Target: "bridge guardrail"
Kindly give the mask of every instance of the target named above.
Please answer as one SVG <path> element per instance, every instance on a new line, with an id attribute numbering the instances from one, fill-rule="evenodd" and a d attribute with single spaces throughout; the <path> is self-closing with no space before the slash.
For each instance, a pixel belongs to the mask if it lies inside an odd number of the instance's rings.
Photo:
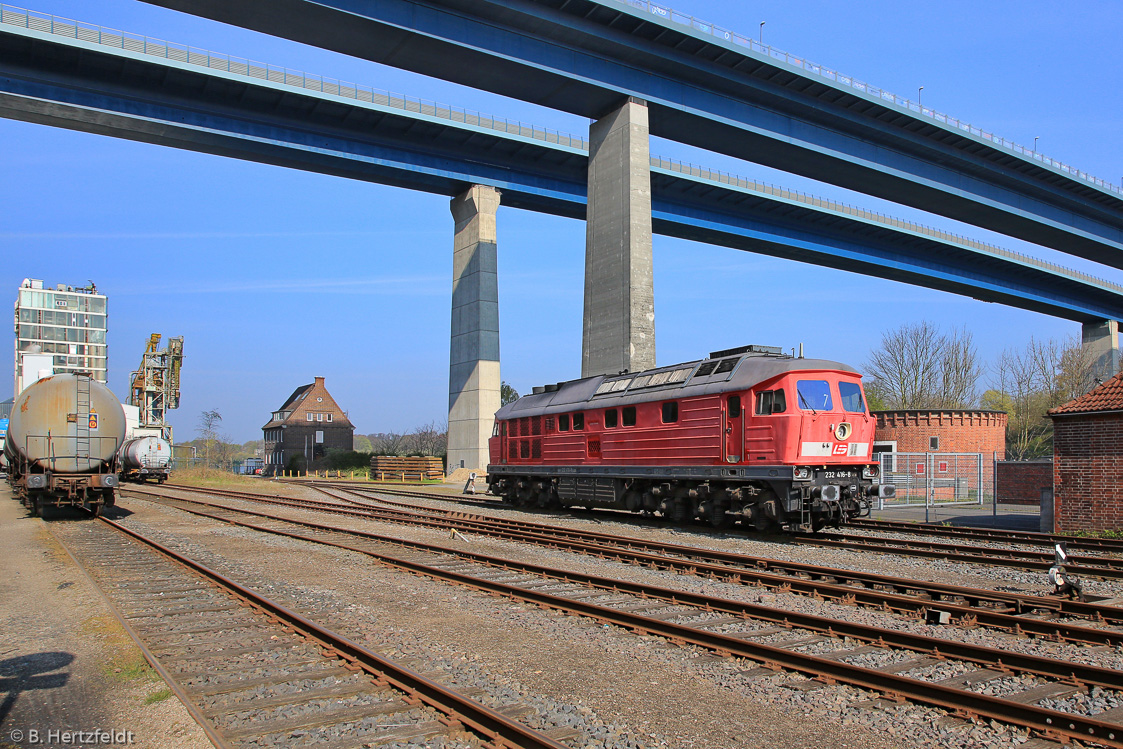
<path id="1" fill-rule="evenodd" d="M 7 24 L 219 71 L 369 103 L 560 145 L 587 153 L 588 141 L 582 137 L 449 105 L 216 52 L 8 5 L 0 3 L 0 24 Z M 977 240 L 858 207 L 688 163 L 652 155 L 651 166 L 833 211 L 952 243 L 1123 293 L 1123 285 Z M 626 0 L 636 7 L 662 8 L 645 0 Z"/>

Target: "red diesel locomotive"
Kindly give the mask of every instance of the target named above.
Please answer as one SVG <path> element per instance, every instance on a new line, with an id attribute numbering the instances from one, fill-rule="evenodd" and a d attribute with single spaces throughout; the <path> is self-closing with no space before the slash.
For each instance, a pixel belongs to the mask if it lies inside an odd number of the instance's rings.
<path id="1" fill-rule="evenodd" d="M 871 458 L 875 421 L 867 411 L 859 373 L 838 362 L 791 357 L 775 347 L 749 346 L 713 353 L 708 359 L 633 373 L 593 377 L 546 386 L 499 409 L 490 443 L 489 491 L 514 505 L 607 507 L 659 514 L 681 524 L 695 517 L 719 528 L 737 520 L 761 530 L 784 528 L 817 529 L 868 514 L 872 498 L 894 496 L 894 486 L 880 483 L 879 464 Z"/>

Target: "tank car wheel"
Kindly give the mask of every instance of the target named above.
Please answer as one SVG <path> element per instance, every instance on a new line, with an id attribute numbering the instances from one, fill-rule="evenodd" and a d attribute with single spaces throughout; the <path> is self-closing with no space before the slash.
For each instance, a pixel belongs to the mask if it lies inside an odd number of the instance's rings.
<path id="1" fill-rule="evenodd" d="M 101 516 L 104 507 L 101 502 L 97 502 L 91 505 L 90 511 L 91 515 L 96 518 Z"/>
<path id="2" fill-rule="evenodd" d="M 41 517 L 41 510 L 39 502 L 37 498 L 32 496 L 28 498 L 26 504 L 31 516 L 34 517 Z"/>

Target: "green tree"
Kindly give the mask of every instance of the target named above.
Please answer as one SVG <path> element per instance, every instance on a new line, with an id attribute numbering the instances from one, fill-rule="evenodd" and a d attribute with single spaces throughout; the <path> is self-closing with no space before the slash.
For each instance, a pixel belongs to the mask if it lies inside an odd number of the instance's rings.
<path id="1" fill-rule="evenodd" d="M 504 380 L 501 384 L 501 388 L 500 392 L 501 396 L 501 405 L 506 405 L 515 401 L 520 397 L 519 392 L 506 382 Z"/>
<path id="2" fill-rule="evenodd" d="M 353 446 L 354 450 L 361 452 L 369 453 L 373 452 L 373 446 L 370 438 L 364 435 L 355 435 L 353 439 Z"/>

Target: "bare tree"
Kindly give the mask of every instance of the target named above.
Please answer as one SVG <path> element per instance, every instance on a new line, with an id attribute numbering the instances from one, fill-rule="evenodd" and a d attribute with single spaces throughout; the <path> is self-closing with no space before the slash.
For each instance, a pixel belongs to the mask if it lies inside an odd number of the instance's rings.
<path id="1" fill-rule="evenodd" d="M 432 421 L 427 424 L 417 427 L 410 436 L 413 450 L 427 456 L 443 456 L 447 451 L 447 424 Z"/>
<path id="2" fill-rule="evenodd" d="M 987 391 L 987 405 L 1002 405 L 1008 414 L 1007 439 L 1007 457 L 1015 461 L 1052 454 L 1052 422 L 1045 412 L 1085 393 L 1095 385 L 1095 360 L 1076 337 L 1060 341 L 1053 339 L 1042 341 L 1032 338 L 1024 349 L 1008 349 L 1002 353 L 992 371 L 992 390 Z"/>
<path id="3" fill-rule="evenodd" d="M 944 335 L 931 323 L 926 321 L 883 333 L 880 347 L 872 353 L 864 368 L 870 380 L 866 389 L 889 409 L 946 408 L 966 408 L 975 404 L 977 381 L 983 372 L 971 333 L 964 328 Z"/>
<path id="4" fill-rule="evenodd" d="M 406 451 L 406 436 L 395 432 L 368 435 L 371 440 L 373 449 L 372 451 L 373 455 L 386 455 L 391 456 L 404 454 Z"/>
<path id="5" fill-rule="evenodd" d="M 204 466 L 211 467 L 211 454 L 217 444 L 221 441 L 221 437 L 218 433 L 218 426 L 222 420 L 221 414 L 217 410 L 203 411 L 200 416 L 199 427 L 199 432 L 200 436 L 204 441 Z"/>

